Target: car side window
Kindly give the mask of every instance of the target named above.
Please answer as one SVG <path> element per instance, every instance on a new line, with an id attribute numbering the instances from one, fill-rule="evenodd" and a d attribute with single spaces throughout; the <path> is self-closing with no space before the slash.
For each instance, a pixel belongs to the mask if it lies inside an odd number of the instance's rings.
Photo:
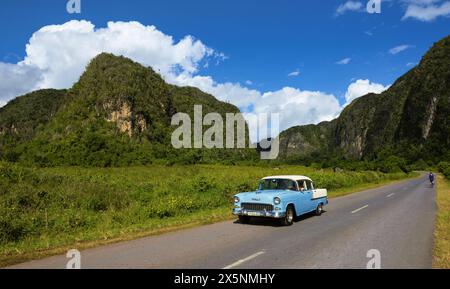
<path id="1" fill-rule="evenodd" d="M 293 191 L 297 191 L 297 187 L 295 182 L 291 180 L 286 180 L 285 183 L 285 189 Z"/>
<path id="2" fill-rule="evenodd" d="M 306 189 L 309 190 L 307 191 L 312 190 L 312 185 L 311 181 L 307 180 L 305 181 L 306 185 Z"/>
<path id="3" fill-rule="evenodd" d="M 298 191 L 298 187 L 297 182 L 293 181 L 291 181 L 291 185 L 290 190 L 293 191 Z"/>
<path id="4" fill-rule="evenodd" d="M 299 191 L 305 191 L 307 189 L 304 181 L 298 181 L 299 189 Z"/>

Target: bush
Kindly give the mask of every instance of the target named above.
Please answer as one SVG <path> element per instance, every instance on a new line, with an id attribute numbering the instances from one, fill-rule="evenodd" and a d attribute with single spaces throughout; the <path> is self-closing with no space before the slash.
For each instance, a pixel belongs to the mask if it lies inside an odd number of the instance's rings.
<path id="1" fill-rule="evenodd" d="M 15 218 L 15 217 L 4 213 L 6 212 L 1 212 L 0 219 L 0 244 L 4 244 L 10 242 L 16 242 L 23 238 L 27 233 L 27 227 L 23 220 L 19 218 Z"/>
<path id="2" fill-rule="evenodd" d="M 406 160 L 400 157 L 394 156 L 390 156 L 385 159 L 380 161 L 379 166 L 380 171 L 384 173 L 388 173 L 407 172 L 409 171 Z"/>
<path id="3" fill-rule="evenodd" d="M 423 159 L 419 159 L 419 160 L 415 162 L 411 165 L 409 166 L 410 170 L 415 171 L 423 171 L 428 169 L 429 167 L 429 166 Z"/>
<path id="4" fill-rule="evenodd" d="M 441 162 L 438 164 L 438 168 L 439 172 L 443 174 L 446 178 L 450 178 L 450 163 L 448 162 Z"/>
<path id="5" fill-rule="evenodd" d="M 443 173 L 445 169 L 449 168 L 450 166 L 450 162 L 448 162 L 442 161 L 444 162 L 440 162 L 437 167 L 440 173 Z"/>
<path id="6" fill-rule="evenodd" d="M 450 179 L 450 167 L 446 167 L 448 168 L 444 169 L 443 173 L 446 178 Z"/>

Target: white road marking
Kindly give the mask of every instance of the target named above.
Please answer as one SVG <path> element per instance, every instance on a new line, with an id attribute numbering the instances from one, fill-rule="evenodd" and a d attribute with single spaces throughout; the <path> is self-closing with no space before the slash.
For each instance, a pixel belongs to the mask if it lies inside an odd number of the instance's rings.
<path id="1" fill-rule="evenodd" d="M 354 214 L 370 206 L 368 205 L 366 205 L 362 207 L 351 212 L 351 214 Z"/>
<path id="2" fill-rule="evenodd" d="M 387 198 L 389 198 L 395 195 L 395 193 L 392 193 L 388 195 Z"/>
<path id="3" fill-rule="evenodd" d="M 261 255 L 265 254 L 265 252 L 264 251 L 260 251 L 244 259 L 242 259 L 230 265 L 223 268 L 224 269 L 230 269 L 238 266 L 255 258 Z"/>

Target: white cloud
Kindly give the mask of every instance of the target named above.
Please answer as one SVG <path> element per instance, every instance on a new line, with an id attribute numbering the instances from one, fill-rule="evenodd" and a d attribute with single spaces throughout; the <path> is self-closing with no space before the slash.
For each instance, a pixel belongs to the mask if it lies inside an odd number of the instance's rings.
<path id="1" fill-rule="evenodd" d="M 221 100 L 230 102 L 238 106 L 244 114 L 253 113 L 280 113 L 280 129 L 284 130 L 293 126 L 316 123 L 326 120 L 330 120 L 338 116 L 341 110 L 339 102 L 335 96 L 318 91 L 304 91 L 294 88 L 286 87 L 276 91 L 262 92 L 244 87 L 238 84 L 230 83 L 217 83 L 210 77 L 200 76 L 188 77 L 185 75 L 180 75 L 169 81 L 178 85 L 184 85 L 195 86 L 206 92 L 216 96 Z M 251 128 L 253 134 L 252 140 L 256 140 L 255 129 Z"/>
<path id="2" fill-rule="evenodd" d="M 0 100 L 0 108 L 6 105 L 7 103 L 3 101 Z"/>
<path id="3" fill-rule="evenodd" d="M 441 0 L 406 0 L 407 6 L 406 11 L 402 19 L 405 20 L 411 18 L 421 21 L 426 22 L 432 21 L 439 17 L 450 17 L 450 1 L 446 1 L 440 4 Z"/>
<path id="4" fill-rule="evenodd" d="M 300 71 L 301 70 L 297 69 L 296 70 L 291 72 L 291 73 L 288 74 L 288 77 L 295 77 L 300 75 Z"/>
<path id="5" fill-rule="evenodd" d="M 259 98 L 261 94 L 259 91 L 245 87 L 238 83 L 233 83 L 229 82 L 223 83 L 217 83 L 211 76 L 191 75 L 185 73 L 176 75 L 174 74 L 168 74 L 164 79 L 170 83 L 181 86 L 189 86 L 196 87 L 203 91 L 216 96 L 219 100 L 229 102 L 239 107 L 242 111 L 246 112 L 252 104 L 259 105 L 256 102 Z"/>
<path id="6" fill-rule="evenodd" d="M 346 105 L 345 103 L 344 107 L 348 105 L 354 100 L 369 93 L 380 93 L 388 89 L 391 86 L 385 86 L 381 84 L 370 82 L 371 81 L 367 79 L 365 80 L 359 79 L 354 82 L 350 84 L 345 95 Z"/>
<path id="7" fill-rule="evenodd" d="M 363 7 L 363 5 L 361 2 L 357 1 L 348 1 L 344 3 L 338 6 L 338 7 L 335 14 L 337 16 L 341 15 L 349 11 L 362 11 Z"/>
<path id="8" fill-rule="evenodd" d="M 206 46 L 200 41 L 195 39 L 191 36 L 187 36 L 176 43 L 173 38 L 159 31 L 153 26 L 145 26 L 137 22 L 109 22 L 106 28 L 95 29 L 94 25 L 87 21 L 71 21 L 64 24 L 46 26 L 34 33 L 26 48 L 27 55 L 22 63 L 23 65 L 36 67 L 43 71 L 43 80 L 39 83 L 40 87 L 62 88 L 71 86 L 81 74 L 90 60 L 101 52 L 108 52 L 128 57 L 147 66 L 151 66 L 163 74 L 170 73 L 177 69 L 189 73 L 195 73 L 198 69 L 199 62 L 206 57 L 213 55 L 214 51 Z"/>
<path id="9" fill-rule="evenodd" d="M 336 62 L 336 64 L 341 65 L 346 65 L 350 63 L 351 62 L 351 58 L 345 58 L 341 60 Z"/>
<path id="10" fill-rule="evenodd" d="M 255 112 L 258 113 L 270 112 L 275 113 L 280 113 L 280 120 L 281 128 L 284 129 L 297 125 L 301 125 L 322 122 L 320 121 L 330 120 L 338 116 L 341 110 L 341 108 L 337 99 L 334 95 L 329 94 L 319 91 L 303 91 L 299 89 L 290 87 L 286 87 L 280 90 L 271 92 L 267 92 L 261 95 L 258 101 L 259 105 L 255 106 Z"/>
<path id="11" fill-rule="evenodd" d="M 253 82 L 250 80 L 246 80 L 245 83 L 247 85 L 253 85 Z"/>
<path id="12" fill-rule="evenodd" d="M 190 74 L 196 73 L 201 65 L 211 59 L 222 61 L 227 58 L 224 54 L 216 52 L 191 36 L 187 36 L 176 43 L 172 37 L 159 31 L 153 26 L 145 26 L 137 22 L 109 22 L 107 27 L 96 29 L 92 23 L 87 21 L 70 21 L 61 25 L 51 25 L 43 27 L 33 34 L 26 47 L 26 55 L 24 60 L 16 64 L 0 63 L 0 100 L 5 102 L 16 96 L 36 89 L 49 88 L 67 88 L 73 85 L 78 79 L 91 59 L 102 52 L 108 52 L 128 57 L 146 66 L 151 66 L 164 75 L 177 71 Z"/>
<path id="13" fill-rule="evenodd" d="M 5 104 L 9 100 L 15 96 L 24 94 L 38 88 L 37 83 L 41 80 L 42 76 L 42 71 L 35 67 L 22 64 L 12 64 L 4 63 L 0 62 L 0 103 Z"/>
<path id="14" fill-rule="evenodd" d="M 319 91 L 307 91 L 296 88 L 286 87 L 273 91 L 264 92 L 249 88 L 237 83 L 218 83 L 210 76 L 200 75 L 199 69 L 209 61 L 224 61 L 226 56 L 217 52 L 190 36 L 185 37 L 177 42 L 170 36 L 159 31 L 153 26 L 145 26 L 137 22 L 109 22 L 107 27 L 96 29 L 92 23 L 85 21 L 71 21 L 61 25 L 46 26 L 34 33 L 27 46 L 25 59 L 17 64 L 0 63 L 0 95 L 4 96 L 0 100 L 3 104 L 15 96 L 40 88 L 67 88 L 72 86 L 78 79 L 91 59 L 102 52 L 108 52 L 128 57 L 146 66 L 151 66 L 156 70 L 170 83 L 185 86 L 193 86 L 213 95 L 220 100 L 229 102 L 237 106 L 245 113 L 280 113 L 281 130 L 297 125 L 315 123 L 336 118 L 343 108 L 334 95 Z M 347 99 L 356 97 L 353 88 Z M 367 80 L 370 86 L 380 88 Z M 358 93 L 359 96 L 365 93 Z"/>
<path id="15" fill-rule="evenodd" d="M 414 47 L 410 45 L 400 45 L 395 47 L 394 47 L 389 50 L 389 53 L 393 55 L 395 55 L 408 49 Z"/>

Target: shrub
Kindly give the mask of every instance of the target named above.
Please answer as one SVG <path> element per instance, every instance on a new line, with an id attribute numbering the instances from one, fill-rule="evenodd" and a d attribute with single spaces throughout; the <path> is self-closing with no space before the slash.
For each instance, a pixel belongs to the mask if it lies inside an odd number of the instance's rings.
<path id="1" fill-rule="evenodd" d="M 446 169 L 450 167 L 450 163 L 448 162 L 442 161 L 444 162 L 440 162 L 437 167 L 439 171 L 439 172 L 443 173 L 445 169 Z"/>
<path id="2" fill-rule="evenodd" d="M 423 171 L 428 169 L 429 167 L 429 166 L 423 159 L 419 159 L 419 160 L 415 162 L 411 165 L 409 166 L 410 170 L 419 171 Z"/>
<path id="3" fill-rule="evenodd" d="M 450 179 L 450 167 L 446 167 L 448 168 L 444 169 L 443 173 L 445 177 Z"/>
<path id="4" fill-rule="evenodd" d="M 10 216 L 6 216 L 2 214 L 2 216 L 0 216 L 0 244 L 5 244 L 9 242 L 16 242 L 23 238 L 26 234 L 27 233 L 27 229 L 25 225 L 21 219 L 11 218 Z"/>
<path id="5" fill-rule="evenodd" d="M 440 162 L 438 165 L 438 169 L 440 173 L 442 173 L 445 177 L 450 178 L 450 163 L 448 162 Z"/>
<path id="6" fill-rule="evenodd" d="M 407 164 L 406 160 L 400 157 L 394 156 L 390 156 L 385 159 L 381 161 L 380 162 L 379 169 L 384 173 L 391 173 L 404 172 L 408 172 Z"/>

